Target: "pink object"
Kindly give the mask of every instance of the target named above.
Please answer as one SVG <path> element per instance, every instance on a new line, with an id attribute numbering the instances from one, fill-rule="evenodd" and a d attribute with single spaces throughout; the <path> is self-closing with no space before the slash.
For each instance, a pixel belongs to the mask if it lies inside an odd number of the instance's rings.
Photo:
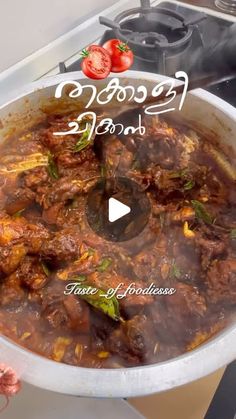
<path id="1" fill-rule="evenodd" d="M 12 368 L 7 366 L 4 364 L 0 364 L 0 395 L 2 395 L 6 397 L 6 404 L 0 409 L 0 413 L 4 410 L 5 410 L 9 403 L 9 397 L 13 396 L 17 393 L 18 393 L 21 387 L 21 384 L 15 372 Z"/>

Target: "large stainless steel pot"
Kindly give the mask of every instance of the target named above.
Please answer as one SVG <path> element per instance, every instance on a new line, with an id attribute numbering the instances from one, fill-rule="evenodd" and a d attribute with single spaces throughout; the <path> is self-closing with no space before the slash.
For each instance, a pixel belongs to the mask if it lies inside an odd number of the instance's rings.
<path id="1" fill-rule="evenodd" d="M 21 378 L 27 382 L 45 389 L 75 395 L 97 397 L 129 397 L 149 394 L 163 391 L 190 382 L 206 375 L 236 359 L 236 325 L 232 325 L 209 341 L 197 349 L 171 360 L 154 365 L 123 369 L 94 369 L 75 367 L 51 361 L 20 347 L 4 337 L 0 337 L 0 361 L 10 365 L 15 368 Z M 236 149 L 235 135 L 236 131 L 236 109 L 208 92 L 201 90 L 197 90 L 188 96 L 181 114 L 188 121 L 192 121 L 207 132 L 214 132 L 224 144 L 230 145 Z M 0 118 L 4 127 L 0 131 L 1 137 L 11 128 L 15 129 L 20 121 L 22 126 L 22 119 L 27 124 L 42 116 L 40 106 L 54 96 L 55 87 L 61 80 L 79 80 L 87 83 L 82 74 L 78 72 L 48 78 L 40 80 L 20 91 L 14 100 L 0 108 Z M 125 82 L 130 81 L 134 86 L 142 83 L 149 87 L 163 80 L 162 76 L 145 73 L 139 73 L 130 71 L 120 78 Z"/>

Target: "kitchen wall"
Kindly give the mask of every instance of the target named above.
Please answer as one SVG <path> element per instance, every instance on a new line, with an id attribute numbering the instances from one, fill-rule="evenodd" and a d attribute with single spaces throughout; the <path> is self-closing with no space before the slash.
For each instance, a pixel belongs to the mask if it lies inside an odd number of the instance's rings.
<path id="1" fill-rule="evenodd" d="M 0 52 L 1 56 L 0 65 L 0 71 L 4 70 L 43 46 L 44 46 L 59 36 L 73 28 L 83 19 L 96 12 L 112 5 L 116 0 L 0 0 Z"/>

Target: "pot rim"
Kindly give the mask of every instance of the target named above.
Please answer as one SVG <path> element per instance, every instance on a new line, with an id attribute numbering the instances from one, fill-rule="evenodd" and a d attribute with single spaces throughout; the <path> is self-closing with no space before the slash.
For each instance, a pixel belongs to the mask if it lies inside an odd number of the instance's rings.
<path id="1" fill-rule="evenodd" d="M 0 334 L 0 347 L 5 346 L 6 350 L 13 354 L 10 358 L 14 367 L 14 362 L 21 365 L 19 371 L 21 378 L 31 384 L 35 384 L 35 376 L 37 376 L 37 385 L 49 390 L 76 395 L 94 397 L 133 397 L 150 394 L 167 390 L 190 382 L 209 374 L 234 360 L 236 356 L 236 325 L 231 325 L 204 344 L 193 350 L 172 359 L 155 364 L 128 368 L 110 369 L 102 369 L 86 368 L 59 363 L 32 352 L 20 346 L 4 336 Z M 86 79 L 82 72 L 72 72 L 44 78 L 30 84 L 18 90 L 15 97 L 0 107 L 0 111 L 17 100 L 32 93 L 57 84 L 62 81 Z M 236 121 L 236 108 L 212 94 L 202 89 L 198 89 L 188 94 L 198 97 L 212 105 L 232 119 Z M 153 82 L 166 80 L 167 77 L 144 72 L 128 71 L 119 77 L 130 79 L 136 79 Z M 70 379 L 65 386 L 66 374 Z M 47 380 L 44 379 L 47 373 Z"/>

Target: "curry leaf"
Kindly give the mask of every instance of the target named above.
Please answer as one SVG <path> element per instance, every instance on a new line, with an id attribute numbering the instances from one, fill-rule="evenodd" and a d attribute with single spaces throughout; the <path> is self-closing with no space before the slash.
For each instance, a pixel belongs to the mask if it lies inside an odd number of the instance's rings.
<path id="1" fill-rule="evenodd" d="M 89 138 L 91 129 L 91 125 L 89 125 L 89 127 L 83 133 L 79 140 L 77 142 L 75 146 L 74 152 L 79 152 L 81 151 L 85 148 L 91 143 L 91 139 Z"/>
<path id="2" fill-rule="evenodd" d="M 103 258 L 101 262 L 97 268 L 97 271 L 102 272 L 106 271 L 111 264 L 112 262 L 113 261 L 109 258 Z"/>
<path id="3" fill-rule="evenodd" d="M 93 256 L 95 253 L 95 249 L 94 249 L 90 247 L 89 246 L 88 251 L 89 256 Z"/>
<path id="4" fill-rule="evenodd" d="M 43 262 L 41 262 L 41 265 L 44 272 L 47 277 L 49 277 L 51 273 L 47 265 Z"/>
<path id="5" fill-rule="evenodd" d="M 174 263 L 173 262 L 171 273 L 172 276 L 178 279 L 180 279 L 181 275 L 181 271 L 178 266 Z"/>
<path id="6" fill-rule="evenodd" d="M 87 279 L 86 275 L 76 275 L 75 277 L 71 278 L 71 280 L 78 281 L 79 282 L 83 282 L 87 280 Z"/>
<path id="7" fill-rule="evenodd" d="M 50 154 L 49 153 L 48 162 L 48 172 L 51 177 L 55 179 L 59 179 L 59 176 L 57 167 L 52 155 Z"/>
<path id="8" fill-rule="evenodd" d="M 195 211 L 196 216 L 197 218 L 202 220 L 206 223 L 208 224 L 212 224 L 213 222 L 213 218 L 207 211 L 204 205 L 200 202 L 196 200 L 192 200 L 191 203 Z"/>
<path id="9" fill-rule="evenodd" d="M 186 169 L 181 169 L 183 170 L 175 171 L 174 171 L 169 174 L 169 178 L 172 179 L 185 178 L 187 174 L 188 170 Z"/>
<path id="10" fill-rule="evenodd" d="M 101 311 L 116 321 L 121 320 L 119 308 L 119 304 L 117 299 L 115 296 L 111 297 L 108 297 L 104 296 L 106 295 L 104 291 L 98 288 L 96 294 L 91 294 L 79 295 L 79 297 L 83 299 L 89 304 L 95 308 Z M 86 289 L 84 290 L 91 288 L 91 286 L 86 284 L 78 284 L 77 288 L 82 289 Z"/>
<path id="11" fill-rule="evenodd" d="M 185 191 L 190 190 L 195 186 L 195 182 L 194 180 L 190 180 L 186 182 L 183 188 L 184 188 Z"/>

